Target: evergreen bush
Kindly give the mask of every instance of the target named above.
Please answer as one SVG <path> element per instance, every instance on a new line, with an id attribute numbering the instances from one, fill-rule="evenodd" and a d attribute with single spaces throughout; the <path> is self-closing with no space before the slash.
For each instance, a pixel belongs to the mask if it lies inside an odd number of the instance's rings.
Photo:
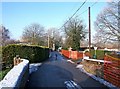
<path id="1" fill-rule="evenodd" d="M 22 58 L 24 59 L 28 59 L 30 62 L 31 63 L 35 63 L 45 61 L 47 58 L 48 60 L 49 54 L 49 49 L 44 47 L 37 46 L 31 45 L 23 45 L 11 44 L 13 45 L 8 45 L 4 47 L 2 47 L 2 59 L 5 63 L 9 65 L 9 64 L 13 64 L 13 58 L 17 55 L 18 55 Z"/>

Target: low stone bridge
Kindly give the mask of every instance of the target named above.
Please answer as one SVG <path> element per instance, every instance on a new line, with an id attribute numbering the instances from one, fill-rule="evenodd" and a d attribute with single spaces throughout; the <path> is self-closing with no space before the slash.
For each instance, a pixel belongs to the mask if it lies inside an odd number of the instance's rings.
<path id="1" fill-rule="evenodd" d="M 22 59 L 22 62 L 21 62 L 13 67 L 4 78 L 0 83 L 0 88 L 8 87 L 12 88 L 12 89 L 16 87 L 17 88 L 42 88 L 54 88 L 59 89 L 57 88 L 70 89 L 85 89 L 90 87 L 91 88 L 99 89 L 100 88 L 109 89 L 108 87 L 92 78 L 88 75 L 76 68 L 77 65 L 70 62 L 60 54 L 57 52 L 51 52 L 51 54 L 50 58 L 46 61 L 42 63 L 43 64 L 39 66 L 32 70 L 34 70 L 33 73 L 30 69 L 29 61 L 25 59 Z"/>

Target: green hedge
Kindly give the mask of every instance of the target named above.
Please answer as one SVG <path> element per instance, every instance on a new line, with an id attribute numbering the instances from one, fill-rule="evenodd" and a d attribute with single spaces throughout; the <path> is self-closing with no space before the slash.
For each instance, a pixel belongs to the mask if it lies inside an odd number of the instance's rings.
<path id="1" fill-rule="evenodd" d="M 7 73 L 11 70 L 11 68 L 7 68 L 7 69 L 0 71 L 0 81 L 4 78 Z"/>
<path id="2" fill-rule="evenodd" d="M 2 52 L 2 46 L 0 46 L 0 60 L 1 62 Z"/>
<path id="3" fill-rule="evenodd" d="M 104 55 L 105 53 L 110 54 L 112 52 L 108 51 L 100 50 L 96 50 L 96 53 L 97 59 L 104 59 Z M 93 58 L 94 53 L 95 55 L 95 50 L 91 50 L 91 53 L 90 53 Z"/>
<path id="4" fill-rule="evenodd" d="M 47 59 L 48 59 L 49 55 L 49 49 L 44 47 L 45 48 L 38 46 L 33 46 L 29 45 L 31 46 L 25 45 L 21 45 L 11 44 L 13 45 L 9 45 L 2 48 L 2 57 L 3 61 L 7 64 L 13 64 L 13 58 L 17 55 L 18 55 L 22 58 L 27 59 L 31 62 L 29 63 L 34 63 L 41 62 Z"/>

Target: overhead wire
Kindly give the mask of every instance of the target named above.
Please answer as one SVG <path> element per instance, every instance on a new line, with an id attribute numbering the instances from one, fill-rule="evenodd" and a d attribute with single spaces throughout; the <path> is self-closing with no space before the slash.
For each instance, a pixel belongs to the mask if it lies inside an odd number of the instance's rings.
<path id="1" fill-rule="evenodd" d="M 76 16 L 77 17 L 78 17 L 88 11 L 88 9 L 84 10 L 83 12 Z M 90 6 L 88 7 L 93 7 L 97 2 L 97 1 Z"/>
<path id="2" fill-rule="evenodd" d="M 88 0 L 85 0 L 81 5 L 70 18 L 62 25 L 63 26 L 58 29 L 61 29 L 63 27 L 64 27 L 64 26 L 68 21 L 72 19 L 75 14 L 79 11 L 86 2 Z"/>
<path id="3" fill-rule="evenodd" d="M 73 17 L 82 7 L 86 2 L 88 0 L 85 0 L 82 4 L 76 11 L 69 19 L 73 18 Z"/>
<path id="4" fill-rule="evenodd" d="M 71 20 L 76 13 L 77 13 L 86 2 L 88 0 L 85 0 L 82 4 L 71 17 L 58 29 L 60 29 L 66 25 L 64 24 L 67 24 L 69 20 Z M 81 13 L 74 18 L 78 17 L 84 13 L 88 11 L 88 9 L 85 10 Z M 88 7 L 93 7 L 97 2 L 98 0 L 90 6 Z"/>

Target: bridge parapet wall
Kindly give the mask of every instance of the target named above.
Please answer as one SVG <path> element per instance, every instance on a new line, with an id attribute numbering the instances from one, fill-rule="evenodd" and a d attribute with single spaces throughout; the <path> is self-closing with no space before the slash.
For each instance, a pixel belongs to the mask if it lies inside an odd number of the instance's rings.
<path id="1" fill-rule="evenodd" d="M 25 59 L 20 59 L 23 61 L 13 67 L 7 74 L 4 78 L 0 83 L 0 88 L 8 88 L 8 87 L 12 89 L 17 88 L 17 89 L 20 88 L 24 87 L 28 79 L 29 75 L 29 61 Z"/>

